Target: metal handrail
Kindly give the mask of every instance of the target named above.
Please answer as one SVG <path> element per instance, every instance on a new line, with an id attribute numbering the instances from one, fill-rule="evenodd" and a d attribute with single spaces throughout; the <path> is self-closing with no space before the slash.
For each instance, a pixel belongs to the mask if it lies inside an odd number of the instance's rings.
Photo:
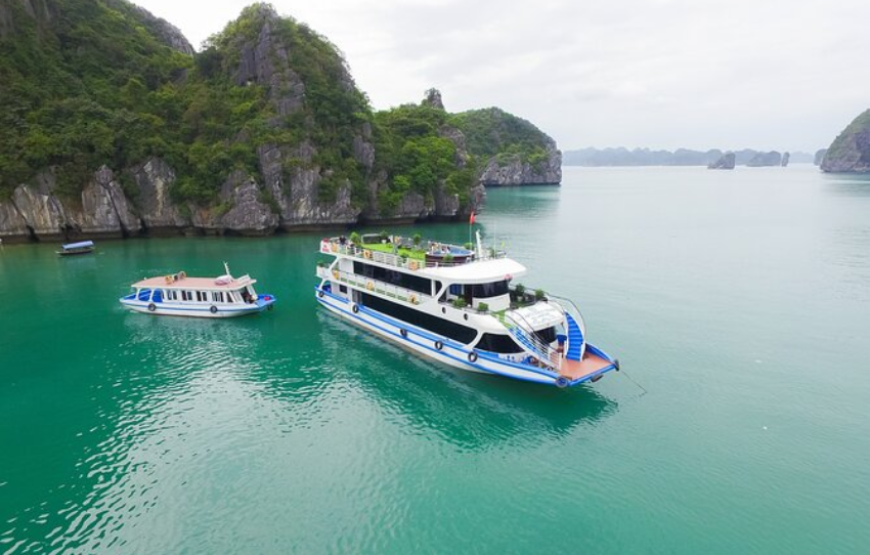
<path id="1" fill-rule="evenodd" d="M 549 294 L 546 296 L 566 312 L 573 312 L 572 315 L 577 322 L 581 330 L 584 339 L 587 335 L 585 320 L 580 310 L 572 300 L 564 297 Z"/>
<path id="2" fill-rule="evenodd" d="M 554 368 L 558 370 L 561 366 L 562 357 L 560 352 L 544 342 L 537 337 L 533 328 L 525 317 L 518 313 L 514 312 L 511 314 L 505 313 L 505 319 L 521 332 L 539 355 L 543 355 L 544 361 Z M 509 327 L 510 332 L 515 330 Z M 516 319 L 522 320 L 522 323 Z"/>
<path id="3" fill-rule="evenodd" d="M 435 262 L 416 259 L 364 248 L 354 244 L 348 243 L 343 244 L 338 240 L 333 238 L 321 240 L 320 252 L 326 254 L 341 254 L 400 268 L 414 270 L 427 267 L 452 267 L 477 262 L 504 258 L 508 255 L 503 251 L 497 251 L 480 256 L 474 253 L 462 262 Z"/>

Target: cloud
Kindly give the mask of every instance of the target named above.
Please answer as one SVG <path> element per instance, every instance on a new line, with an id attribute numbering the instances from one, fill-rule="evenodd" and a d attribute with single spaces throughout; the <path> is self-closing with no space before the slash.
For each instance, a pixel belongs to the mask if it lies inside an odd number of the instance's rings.
<path id="1" fill-rule="evenodd" d="M 347 0 L 296 2 L 273 0 L 278 11 L 304 21 L 329 38 L 344 52 L 358 83 L 378 109 L 418 100 L 429 86 L 439 87 L 450 110 L 498 105 L 532 121 L 556 138 L 563 148 L 597 146 L 727 148 L 743 147 L 811 150 L 825 146 L 856 115 L 870 106 L 870 74 L 865 68 L 870 36 L 865 27 L 870 17 L 870 4 L 862 0 L 831 0 L 825 4 L 801 0 L 616 0 L 507 2 L 491 0 L 473 2 L 426 0 L 382 0 L 376 3 Z M 141 5 L 179 26 L 195 45 L 224 26 L 249 1 L 210 2 L 198 1 L 138 0 Z"/>

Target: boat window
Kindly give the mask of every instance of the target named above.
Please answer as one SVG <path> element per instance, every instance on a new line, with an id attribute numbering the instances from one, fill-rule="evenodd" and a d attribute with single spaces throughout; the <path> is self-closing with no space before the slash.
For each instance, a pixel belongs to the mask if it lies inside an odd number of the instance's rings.
<path id="1" fill-rule="evenodd" d="M 508 281 L 505 280 L 496 282 L 483 284 L 476 284 L 472 286 L 472 296 L 475 298 L 488 298 L 506 295 L 509 293 Z"/>
<path id="2" fill-rule="evenodd" d="M 395 270 L 354 261 L 354 273 L 358 275 L 370 278 L 427 295 L 431 295 L 431 280 Z"/>
<path id="3" fill-rule="evenodd" d="M 187 301 L 192 301 L 192 292 L 187 290 L 185 290 L 181 292 L 182 298 L 182 300 Z"/>
<path id="4" fill-rule="evenodd" d="M 347 293 L 347 287 L 343 285 L 339 285 L 339 289 L 340 293 L 345 294 Z"/>
<path id="5" fill-rule="evenodd" d="M 234 294 L 235 293 L 227 291 L 229 292 L 226 292 L 226 302 L 229 303 L 235 303 Z"/>
<path id="6" fill-rule="evenodd" d="M 476 346 L 477 349 L 503 354 L 523 352 L 523 349 L 509 335 L 503 334 L 498 334 L 484 333 L 481 338 L 480 342 Z"/>
<path id="7" fill-rule="evenodd" d="M 223 301 L 223 292 L 215 291 L 217 292 L 212 292 L 213 301 L 222 303 Z"/>
<path id="8" fill-rule="evenodd" d="M 363 292 L 362 297 L 362 305 L 431 332 L 466 344 L 474 340 L 477 334 L 475 329 L 415 310 Z"/>
<path id="9" fill-rule="evenodd" d="M 173 300 L 171 301 L 177 300 L 176 290 L 167 290 L 165 296 L 166 300 Z"/>
<path id="10" fill-rule="evenodd" d="M 451 295 L 460 296 L 463 294 L 463 285 L 461 284 L 452 284 L 449 288 L 449 292 Z"/>

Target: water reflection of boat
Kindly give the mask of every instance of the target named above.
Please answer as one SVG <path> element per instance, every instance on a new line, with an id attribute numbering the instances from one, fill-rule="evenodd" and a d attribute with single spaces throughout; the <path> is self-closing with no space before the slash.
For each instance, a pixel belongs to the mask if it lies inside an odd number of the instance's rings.
<path id="1" fill-rule="evenodd" d="M 592 425 L 614 412 L 618 405 L 590 388 L 580 387 L 574 395 L 566 396 L 551 388 L 529 388 L 518 382 L 494 379 L 486 375 L 460 372 L 446 373 L 437 365 L 408 353 L 397 364 L 395 350 L 374 336 L 343 321 L 319 314 L 324 336 L 323 346 L 331 366 L 344 370 L 342 377 L 351 381 L 398 417 L 409 420 L 411 431 L 433 431 L 446 440 L 463 448 L 479 449 L 502 442 L 529 441 L 537 442 L 547 437 L 562 437 L 585 425 Z M 360 357 L 358 351 L 344 348 L 330 338 L 345 336 L 350 341 L 364 343 L 368 356 Z"/>

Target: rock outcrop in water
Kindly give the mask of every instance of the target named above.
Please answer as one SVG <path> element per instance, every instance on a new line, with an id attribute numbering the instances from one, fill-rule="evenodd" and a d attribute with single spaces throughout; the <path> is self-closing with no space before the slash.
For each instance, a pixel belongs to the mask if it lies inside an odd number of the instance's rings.
<path id="1" fill-rule="evenodd" d="M 719 169 L 732 170 L 735 168 L 736 160 L 736 155 L 732 152 L 727 152 L 721 156 L 718 160 L 709 164 L 707 169 Z"/>
<path id="2" fill-rule="evenodd" d="M 745 164 L 749 167 L 763 167 L 780 166 L 782 162 L 782 155 L 776 151 L 765 152 L 758 153 Z"/>
<path id="3" fill-rule="evenodd" d="M 844 129 L 827 150 L 821 164 L 821 169 L 826 172 L 839 173 L 870 173 L 870 110 L 867 110 L 856 118 L 851 124 Z"/>
<path id="4" fill-rule="evenodd" d="M 813 160 L 813 164 L 816 166 L 821 166 L 827 151 L 827 149 L 819 149 L 815 154 Z"/>
<path id="5" fill-rule="evenodd" d="M 781 163 L 781 167 L 787 167 L 789 163 L 790 159 L 790 154 L 789 152 L 785 152 L 782 156 Z"/>

